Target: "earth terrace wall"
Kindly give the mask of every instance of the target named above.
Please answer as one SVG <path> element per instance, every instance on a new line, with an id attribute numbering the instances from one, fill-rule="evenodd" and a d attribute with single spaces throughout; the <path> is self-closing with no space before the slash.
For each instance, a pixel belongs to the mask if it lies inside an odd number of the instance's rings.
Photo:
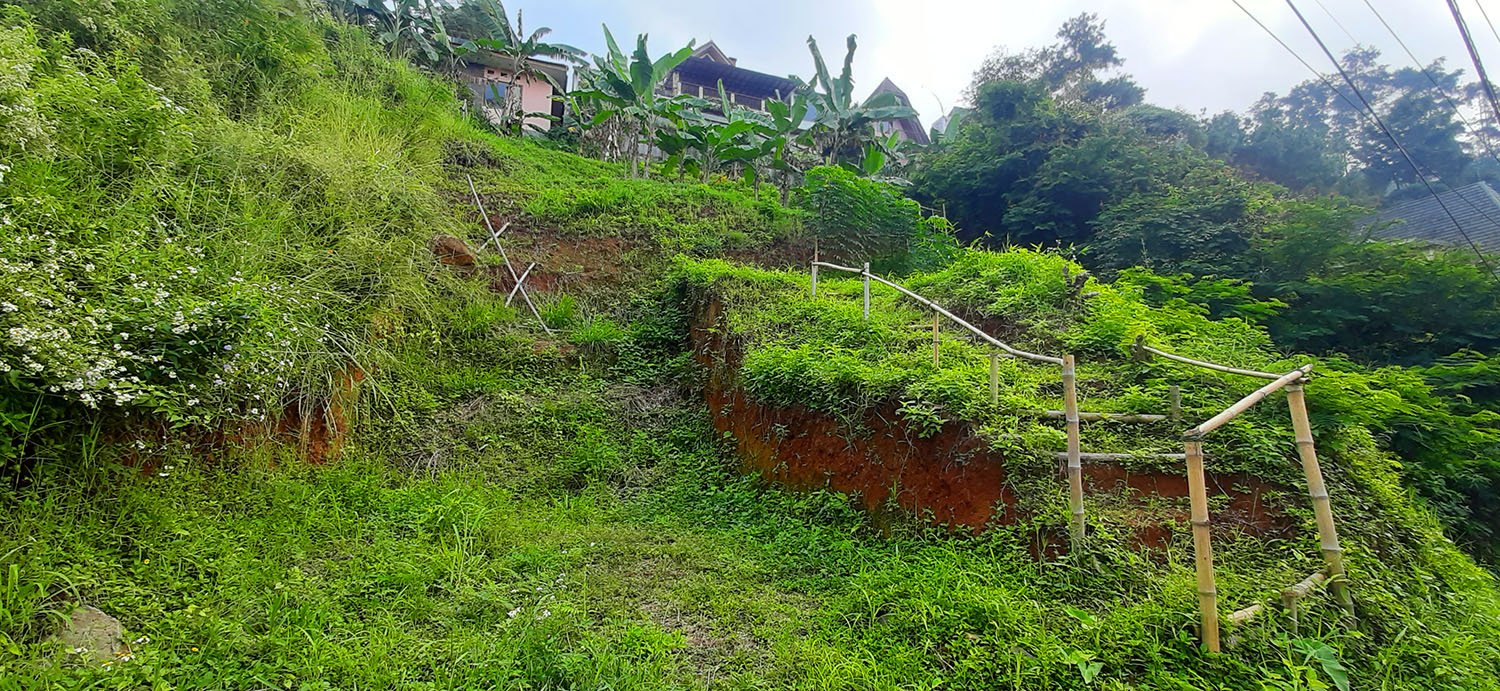
<path id="1" fill-rule="evenodd" d="M 690 342 L 696 360 L 704 371 L 703 395 L 717 431 L 731 435 L 743 469 L 776 484 L 803 490 L 827 489 L 855 496 L 864 508 L 880 517 L 892 508 L 953 530 L 979 533 L 992 526 L 1016 524 L 1026 518 L 1008 474 L 1005 455 L 993 449 L 969 421 L 949 421 L 935 434 L 923 438 L 901 423 L 894 401 L 864 412 L 853 426 L 827 413 L 800 406 L 768 406 L 749 397 L 737 381 L 742 349 L 724 323 L 722 302 L 710 295 L 698 302 L 690 321 Z M 1189 494 L 1185 475 L 1133 470 L 1117 463 L 1085 463 L 1084 474 L 1088 497 L 1106 494 L 1142 507 L 1141 520 L 1130 522 L 1135 545 L 1164 547 L 1178 532 L 1188 530 L 1189 508 L 1178 501 L 1164 514 L 1159 501 L 1148 512 L 1144 503 L 1152 498 L 1183 499 Z M 1243 474 L 1209 474 L 1208 481 L 1228 497 L 1228 505 L 1216 515 L 1216 524 L 1264 536 L 1286 536 L 1294 523 L 1266 499 L 1286 489 Z M 1039 549 L 1049 551 L 1067 541 L 1065 525 L 1043 537 Z M 1055 479 L 1065 484 L 1061 466 Z"/>

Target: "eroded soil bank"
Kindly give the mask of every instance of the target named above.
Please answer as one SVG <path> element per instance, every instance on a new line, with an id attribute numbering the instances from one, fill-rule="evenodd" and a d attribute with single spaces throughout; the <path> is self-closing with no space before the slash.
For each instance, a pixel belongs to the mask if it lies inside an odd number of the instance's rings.
<path id="1" fill-rule="evenodd" d="M 894 508 L 953 529 L 979 532 L 988 526 L 1010 524 L 1025 517 L 1007 473 L 1004 454 L 991 448 L 972 423 L 949 421 L 935 434 L 922 438 L 902 423 L 893 403 L 870 410 L 852 425 L 828 414 L 801 406 L 769 406 L 751 399 L 737 384 L 735 373 L 742 355 L 721 324 L 721 304 L 709 299 L 694 316 L 690 339 L 697 360 L 705 369 L 704 394 L 717 430 L 732 436 L 744 468 L 778 484 L 799 489 L 828 489 L 856 496 L 865 509 L 878 514 Z M 1095 498 L 1107 496 L 1114 514 L 1123 517 L 1137 545 L 1163 546 L 1188 524 L 1186 501 L 1188 487 L 1184 474 L 1129 469 L 1114 463 L 1085 463 L 1086 494 Z M 1235 529 L 1258 535 L 1289 535 L 1293 522 L 1266 499 L 1282 490 L 1258 478 L 1237 474 L 1209 475 L 1210 493 L 1229 499 L 1214 515 L 1215 529 Z"/>

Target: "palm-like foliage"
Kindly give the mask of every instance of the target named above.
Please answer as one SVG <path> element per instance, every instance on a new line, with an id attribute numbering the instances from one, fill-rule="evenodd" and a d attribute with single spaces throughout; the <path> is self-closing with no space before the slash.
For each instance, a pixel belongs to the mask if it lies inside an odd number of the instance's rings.
<path id="1" fill-rule="evenodd" d="M 352 21 L 369 27 L 394 58 L 415 60 L 430 67 L 441 67 L 455 55 L 441 13 L 431 0 L 343 0 L 330 3 L 335 11 Z"/>
<path id="2" fill-rule="evenodd" d="M 901 104 L 893 93 L 881 93 L 862 104 L 855 101 L 853 95 L 852 62 L 857 46 L 855 36 L 851 34 L 847 40 L 847 51 L 839 77 L 832 77 L 815 39 L 809 35 L 808 45 L 814 60 L 816 88 L 808 95 L 814 110 L 818 144 L 825 162 L 829 164 L 838 164 L 843 156 L 864 149 L 876 137 L 872 126 L 875 122 L 894 120 L 917 116 L 914 110 Z"/>
<path id="3" fill-rule="evenodd" d="M 527 59 L 532 57 L 556 59 L 571 63 L 580 62 L 585 52 L 568 44 L 544 42 L 545 37 L 553 31 L 547 27 L 537 28 L 529 34 L 525 31 L 522 11 L 518 10 L 514 23 L 509 20 L 508 13 L 501 0 L 470 0 L 479 12 L 479 24 L 485 35 L 472 37 L 472 44 L 466 44 L 462 50 L 469 51 L 483 49 L 497 54 L 505 60 L 509 66 L 512 80 L 526 77 L 551 81 L 550 76 L 539 70 Z"/>
<path id="4" fill-rule="evenodd" d="M 656 142 L 656 130 L 664 123 L 669 123 L 685 102 L 682 97 L 664 97 L 657 93 L 658 87 L 672 71 L 692 54 L 694 44 L 690 42 L 686 47 L 652 60 L 647 47 L 647 35 L 639 34 L 635 51 L 627 56 L 620 48 L 606 25 L 604 29 L 609 54 L 595 57 L 597 71 L 589 88 L 581 90 L 577 95 L 588 100 L 598 109 L 592 123 L 599 124 L 612 117 L 622 117 L 633 123 L 632 140 L 628 153 L 630 175 L 634 177 L 644 168 L 639 165 L 643 147 L 650 147 Z"/>

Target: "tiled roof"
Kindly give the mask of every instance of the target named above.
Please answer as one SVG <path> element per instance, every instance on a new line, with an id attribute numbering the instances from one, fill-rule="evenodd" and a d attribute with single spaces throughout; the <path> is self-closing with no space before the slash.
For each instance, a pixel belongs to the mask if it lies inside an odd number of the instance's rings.
<path id="1" fill-rule="evenodd" d="M 1358 223 L 1362 230 L 1377 224 L 1383 226 L 1372 229 L 1370 236 L 1377 238 L 1405 239 L 1468 247 L 1464 235 L 1486 251 L 1500 251 L 1500 195 L 1487 183 L 1479 182 L 1451 190 L 1396 204 Z M 1462 235 L 1444 209 L 1444 205 L 1463 229 Z"/>

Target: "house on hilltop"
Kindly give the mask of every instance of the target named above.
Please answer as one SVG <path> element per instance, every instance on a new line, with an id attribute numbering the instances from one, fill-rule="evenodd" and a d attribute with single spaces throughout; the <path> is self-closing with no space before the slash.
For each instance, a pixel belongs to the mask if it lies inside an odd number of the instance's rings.
<path id="1" fill-rule="evenodd" d="M 1399 203 L 1357 223 L 1362 232 L 1373 238 L 1409 240 L 1439 245 L 1468 247 L 1470 241 L 1486 252 L 1500 252 L 1500 196 L 1487 182 L 1478 182 L 1451 190 Z M 1455 217 L 1464 232 L 1454 225 Z"/>
<path id="2" fill-rule="evenodd" d="M 460 69 L 460 79 L 471 90 L 473 107 L 495 125 L 513 121 L 516 114 L 525 113 L 524 125 L 527 130 L 547 132 L 554 122 L 545 115 L 561 118 L 565 104 L 552 98 L 566 91 L 570 76 L 569 65 L 538 58 L 527 58 L 526 65 L 547 78 L 540 78 L 527 74 L 516 77 L 510 59 L 490 51 L 478 50 L 463 57 Z"/>
<path id="3" fill-rule="evenodd" d="M 877 132 L 887 136 L 895 132 L 900 139 L 922 145 L 926 145 L 930 143 L 929 135 L 915 116 L 896 120 L 882 121 L 876 123 Z M 894 84 L 889 78 L 885 78 L 870 95 L 867 102 L 884 93 L 890 93 L 894 95 L 900 105 L 910 108 L 912 104 L 906 93 Z"/>
<path id="4" fill-rule="evenodd" d="M 737 59 L 727 56 L 712 40 L 695 49 L 691 56 L 675 68 L 662 88 L 664 95 L 688 94 L 718 102 L 718 85 L 722 79 L 726 94 L 732 103 L 751 110 L 764 111 L 766 100 L 787 100 L 799 86 L 798 81 L 785 77 L 779 77 L 737 66 Z M 709 116 L 716 114 L 714 109 Z"/>

